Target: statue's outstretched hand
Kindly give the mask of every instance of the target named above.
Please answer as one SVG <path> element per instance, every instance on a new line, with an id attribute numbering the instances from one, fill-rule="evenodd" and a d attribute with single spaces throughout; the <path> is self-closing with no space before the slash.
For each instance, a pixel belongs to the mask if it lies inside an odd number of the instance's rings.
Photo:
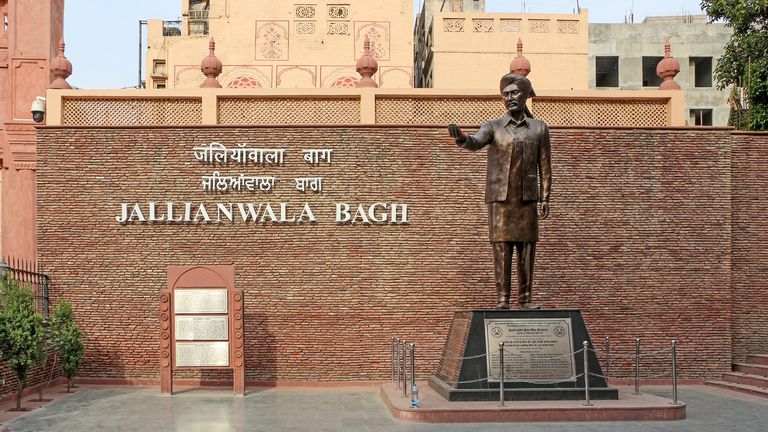
<path id="1" fill-rule="evenodd" d="M 467 135 L 455 124 L 449 124 L 448 127 L 448 131 L 451 137 L 454 138 L 457 144 L 460 145 L 466 142 Z"/>
<path id="2" fill-rule="evenodd" d="M 541 205 L 541 209 L 539 215 L 539 219 L 545 219 L 549 216 L 550 208 L 549 202 L 542 202 Z"/>

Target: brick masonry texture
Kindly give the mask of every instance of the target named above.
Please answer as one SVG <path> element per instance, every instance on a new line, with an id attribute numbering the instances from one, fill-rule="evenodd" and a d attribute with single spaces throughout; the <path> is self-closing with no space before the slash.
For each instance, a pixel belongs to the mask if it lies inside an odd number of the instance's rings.
<path id="1" fill-rule="evenodd" d="M 733 136 L 732 170 L 733 174 L 732 212 L 733 228 L 732 244 L 733 256 L 733 308 L 734 320 L 733 325 L 734 361 L 744 361 L 747 353 L 768 353 L 768 288 L 768 178 L 768 133 L 747 133 L 735 132 Z"/>
<path id="2" fill-rule="evenodd" d="M 237 284 L 245 290 L 246 376 L 249 381 L 298 380 L 376 380 L 389 378 L 390 336 L 404 337 L 417 343 L 417 372 L 422 375 L 435 373 L 454 312 L 495 305 L 492 263 L 484 202 L 485 150 L 474 153 L 457 148 L 443 128 L 395 127 L 76 128 L 50 127 L 38 130 L 38 257 L 52 278 L 52 297 L 71 299 L 87 338 L 82 377 L 159 378 L 158 294 L 166 284 L 166 265 L 235 264 Z M 715 129 L 552 129 L 553 174 L 552 215 L 541 226 L 533 300 L 546 308 L 580 308 L 599 351 L 604 337 L 611 336 L 614 376 L 632 376 L 633 359 L 617 355 L 634 352 L 634 337 L 640 337 L 645 350 L 662 350 L 678 339 L 680 378 L 711 379 L 730 369 L 732 350 L 741 353 L 764 328 L 765 252 L 756 253 L 765 240 L 766 137 L 740 137 L 733 148 L 747 153 L 732 157 L 731 131 Z M 206 202 L 288 202 L 298 211 L 303 202 L 311 204 L 319 223 L 302 225 L 242 224 L 117 224 L 121 202 Z M 213 142 L 286 149 L 285 166 L 206 166 L 196 160 L 191 148 Z M 334 202 L 373 204 L 377 202 L 408 203 L 410 225 L 335 225 Z M 200 178 L 216 170 L 228 175 L 275 175 L 279 180 L 274 192 L 216 195 L 202 191 Z M 304 194 L 294 189 L 293 177 L 316 175 L 325 177 L 323 194 Z M 303 148 L 332 148 L 333 164 L 312 167 L 301 161 Z M 668 353 L 643 359 L 643 376 L 669 373 Z M 762 294 L 763 322 L 742 314 Z M 733 269 L 741 269 L 737 292 L 747 296 L 734 303 L 731 282 Z M 747 211 L 731 213 L 731 189 L 740 190 L 734 197 Z M 733 177 L 747 187 L 732 186 L 732 169 L 745 171 Z M 213 372 L 191 376 L 213 379 L 227 377 Z M 734 332 L 735 324 L 753 327 Z M 746 260 L 734 266 L 734 257 Z"/>

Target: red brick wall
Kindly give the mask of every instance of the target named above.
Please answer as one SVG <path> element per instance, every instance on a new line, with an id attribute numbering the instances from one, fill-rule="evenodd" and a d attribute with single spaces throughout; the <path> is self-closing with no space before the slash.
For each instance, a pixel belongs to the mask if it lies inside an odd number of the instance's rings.
<path id="1" fill-rule="evenodd" d="M 45 361 L 38 364 L 28 371 L 26 388 L 30 388 L 42 384 L 46 386 L 54 384 L 57 379 L 62 375 L 59 366 L 59 358 L 55 356 L 53 350 L 48 350 Z M 10 395 L 14 397 L 18 384 L 16 374 L 12 371 L 8 362 L 5 361 L 0 364 L 0 377 L 3 381 L 0 385 L 0 398 L 4 398 Z"/>
<path id="2" fill-rule="evenodd" d="M 734 132 L 732 161 L 733 177 L 732 211 L 733 227 L 732 245 L 733 253 L 733 311 L 734 315 L 733 332 L 733 356 L 735 361 L 743 361 L 746 354 L 753 353 L 768 353 L 768 271 L 768 133 L 748 133 Z"/>
<path id="3" fill-rule="evenodd" d="M 38 130 L 38 226 L 39 258 L 53 279 L 52 296 L 70 298 L 87 336 L 83 376 L 158 378 L 158 293 L 165 285 L 166 265 L 235 264 L 237 282 L 246 292 L 247 379 L 251 380 L 361 380 L 389 378 L 389 337 L 403 336 L 418 343 L 418 373 L 434 373 L 454 311 L 494 306 L 491 250 L 488 241 L 484 199 L 485 151 L 474 153 L 458 149 L 440 128 L 337 127 L 144 128 L 85 129 L 48 127 Z M 534 300 L 546 307 L 581 308 L 598 349 L 604 336 L 612 336 L 613 353 L 631 352 L 638 336 L 647 350 L 667 349 L 672 338 L 679 340 L 682 378 L 711 378 L 730 368 L 732 323 L 730 283 L 731 273 L 730 134 L 727 130 L 554 129 L 552 215 L 541 227 Z M 284 226 L 244 224 L 199 225 L 116 224 L 120 202 L 310 202 L 319 221 L 316 225 Z M 218 197 L 201 191 L 200 177 L 215 170 L 196 161 L 190 149 L 215 140 L 231 146 L 238 142 L 256 143 L 263 148 L 287 148 L 285 167 L 229 167 L 220 172 L 274 175 L 283 180 L 272 194 L 237 193 Z M 379 201 L 409 203 L 410 225 L 336 226 L 333 220 L 333 202 L 372 203 Z M 292 177 L 316 174 L 326 177 L 323 195 L 303 195 L 293 189 Z M 300 159 L 303 148 L 333 148 L 333 165 L 310 168 Z M 650 358 L 643 366 L 647 375 L 666 372 L 669 357 Z M 629 376 L 632 362 L 621 358 L 613 367 L 616 376 Z"/>

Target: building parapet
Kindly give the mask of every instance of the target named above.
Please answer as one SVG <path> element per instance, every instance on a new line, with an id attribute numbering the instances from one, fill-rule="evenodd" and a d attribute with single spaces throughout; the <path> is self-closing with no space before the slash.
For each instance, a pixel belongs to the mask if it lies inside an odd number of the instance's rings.
<path id="1" fill-rule="evenodd" d="M 260 90 L 257 95 L 250 89 L 227 89 L 120 90 L 100 91 L 68 90 L 48 90 L 47 124 L 67 126 L 180 126 L 207 125 L 353 125 L 445 125 L 449 123 L 477 125 L 503 114 L 504 110 L 498 93 L 494 91 L 435 89 L 298 89 Z M 616 126 L 661 127 L 685 125 L 684 100 L 682 91 L 537 90 L 537 97 L 528 102 L 533 115 L 555 126 Z"/>

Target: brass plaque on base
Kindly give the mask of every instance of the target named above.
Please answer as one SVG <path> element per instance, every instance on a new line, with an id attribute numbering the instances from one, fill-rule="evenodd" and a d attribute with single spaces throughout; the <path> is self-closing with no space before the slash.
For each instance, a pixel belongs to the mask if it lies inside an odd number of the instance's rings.
<path id="1" fill-rule="evenodd" d="M 576 381 L 576 375 L 572 341 L 571 318 L 528 318 L 526 319 L 484 319 L 485 329 L 488 378 L 488 382 L 500 382 L 499 343 L 505 342 L 504 361 L 504 369 L 505 381 L 516 381 L 523 380 L 531 383 L 544 384 L 562 381 Z"/>
<path id="2" fill-rule="evenodd" d="M 175 362 L 177 367 L 225 367 L 229 366 L 229 342 L 176 342 L 176 353 Z"/>
<path id="3" fill-rule="evenodd" d="M 177 315 L 175 318 L 175 332 L 176 340 L 195 340 L 224 341 L 228 340 L 228 316 L 191 316 Z"/>

